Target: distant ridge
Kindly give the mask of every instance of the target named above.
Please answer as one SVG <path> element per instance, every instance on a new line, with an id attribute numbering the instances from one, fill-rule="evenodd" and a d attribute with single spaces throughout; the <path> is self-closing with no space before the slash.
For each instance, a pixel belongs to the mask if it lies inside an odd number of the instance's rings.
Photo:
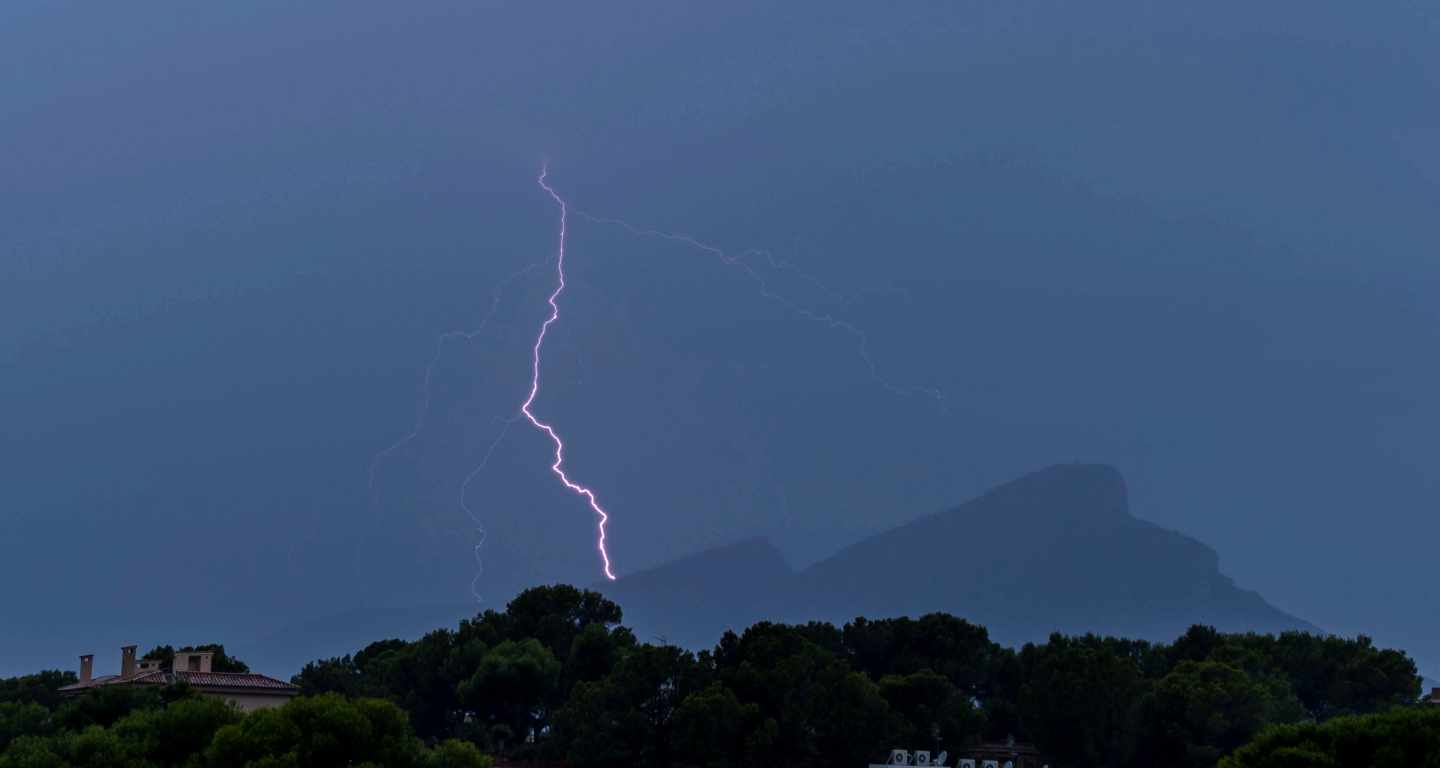
<path id="1" fill-rule="evenodd" d="M 625 621 L 643 639 L 662 638 L 671 643 L 695 648 L 712 647 L 726 628 L 742 628 L 762 619 L 781 619 L 792 615 L 799 585 L 797 575 L 771 543 L 758 537 L 704 551 L 597 587 L 623 607 Z"/>
<path id="2" fill-rule="evenodd" d="M 944 611 L 986 626 L 995 640 L 1011 645 L 1045 638 L 1050 632 L 1092 632 L 1171 641 L 1194 623 L 1210 624 L 1224 631 L 1318 630 L 1312 625 L 1278 610 L 1253 592 L 1239 588 L 1219 570 L 1218 553 L 1198 541 L 1132 516 L 1123 478 L 1117 470 L 1100 464 L 1056 465 L 1008 482 L 955 508 L 927 515 L 864 539 L 803 570 L 796 572 L 770 542 L 756 537 L 709 549 L 593 587 L 620 603 L 626 623 L 642 641 L 663 641 L 695 649 L 712 648 L 726 629 L 740 630 L 760 620 L 795 622 L 822 620 L 840 624 L 862 615 L 873 618 Z M 354 652 L 370 642 L 388 637 L 412 639 L 496 605 L 412 602 L 399 605 L 355 608 L 295 624 L 235 647 L 248 661 L 267 671 L 296 670 L 308 660 Z"/>
<path id="3" fill-rule="evenodd" d="M 1194 623 L 1210 624 L 1224 631 L 1317 630 L 1313 625 L 1274 608 L 1254 592 L 1241 589 L 1219 570 L 1219 554 L 1196 540 L 1133 517 L 1123 477 L 1112 467 L 1090 463 L 1051 466 L 1000 486 L 956 508 L 926 516 L 862 540 L 797 574 L 771 544 L 754 539 L 703 552 L 599 587 L 619 603 L 637 633 L 697 647 L 709 647 L 726 628 L 740 629 L 760 619 L 788 621 L 823 620 L 840 623 L 861 615 L 873 618 L 944 611 L 987 626 L 995 639 L 1009 644 L 1042 639 L 1052 632 L 1094 632 L 1159 640 L 1173 639 Z"/>

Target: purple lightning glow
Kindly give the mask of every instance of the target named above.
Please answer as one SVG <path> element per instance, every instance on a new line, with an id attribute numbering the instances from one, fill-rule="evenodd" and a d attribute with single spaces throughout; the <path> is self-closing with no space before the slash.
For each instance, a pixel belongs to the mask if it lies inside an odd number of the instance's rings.
<path id="1" fill-rule="evenodd" d="M 473 551 L 477 571 L 471 581 L 471 594 L 480 602 L 484 601 L 478 589 L 479 582 L 484 574 L 484 566 L 482 551 L 488 537 L 487 532 L 479 516 L 467 503 L 466 495 L 470 485 L 486 468 L 491 458 L 508 433 L 511 426 L 519 420 L 521 415 L 517 414 L 505 420 L 501 429 L 488 446 L 480 461 L 461 483 L 459 493 L 459 505 L 476 526 L 477 538 Z"/>
<path id="2" fill-rule="evenodd" d="M 427 423 L 433 400 L 432 385 L 435 372 L 444 355 L 447 345 L 453 341 L 473 342 L 483 335 L 500 310 L 503 294 L 512 284 L 542 266 L 536 261 L 513 273 L 497 284 L 492 293 L 490 306 L 477 325 L 469 330 L 450 330 L 437 335 L 432 356 L 423 371 L 421 379 L 421 394 L 411 429 L 394 442 L 374 455 L 369 465 L 368 485 L 375 522 L 379 525 L 381 514 L 381 498 L 379 486 L 379 473 L 386 460 L 420 437 Z M 482 551 L 487 538 L 487 532 L 478 514 L 466 502 L 466 492 L 470 484 L 486 467 L 490 459 L 507 434 L 509 429 L 520 417 L 516 415 L 507 419 L 487 448 L 478 466 L 466 476 L 460 487 L 459 505 L 476 527 L 476 541 L 472 549 L 477 571 L 471 582 L 471 591 L 477 600 L 482 600 L 478 590 L 478 584 L 484 573 Z"/>
<path id="3" fill-rule="evenodd" d="M 550 469 L 569 490 L 586 498 L 591 508 L 598 517 L 598 534 L 597 547 L 603 562 L 603 571 L 607 579 L 615 580 L 606 546 L 606 526 L 610 517 L 598 502 L 592 490 L 571 480 L 563 469 L 564 443 L 554 428 L 536 417 L 531 408 L 539 392 L 540 378 L 541 350 L 548 330 L 559 318 L 558 299 L 566 287 L 564 267 L 567 230 L 568 207 L 565 201 L 547 182 L 548 164 L 544 164 L 536 181 L 561 209 L 556 263 L 557 285 L 547 300 L 551 310 L 549 317 L 542 323 L 532 349 L 532 379 L 528 396 L 521 407 L 521 412 L 531 424 L 548 435 L 554 445 L 554 460 Z"/>
<path id="4" fill-rule="evenodd" d="M 436 337 L 433 354 L 423 371 L 420 400 L 416 408 L 416 413 L 411 429 L 397 440 L 377 453 L 370 462 L 368 476 L 368 488 L 370 493 L 372 509 L 378 520 L 380 509 L 380 498 L 378 482 L 379 471 L 387 458 L 399 451 L 418 438 L 424 429 L 432 403 L 432 383 L 435 371 L 441 360 L 448 342 L 457 340 L 472 342 L 481 336 L 498 313 L 502 302 L 502 294 L 511 284 L 539 267 L 540 263 L 532 263 L 510 275 L 496 286 L 492 294 L 490 307 L 476 327 L 470 330 L 454 330 L 443 332 Z"/>
<path id="5" fill-rule="evenodd" d="M 880 386 L 893 394 L 906 397 L 919 396 L 933 400 L 941 416 L 948 413 L 943 392 L 937 388 L 897 384 L 884 377 L 870 352 L 868 332 L 851 322 L 804 306 L 772 290 L 766 276 L 745 260 L 747 256 L 764 257 L 773 271 L 788 270 L 833 298 L 842 296 L 815 277 L 801 270 L 787 260 L 777 259 L 768 251 L 753 249 L 736 255 L 686 234 L 639 227 L 624 220 L 593 215 L 581 210 L 575 210 L 576 215 L 595 224 L 616 226 L 637 237 L 653 238 L 682 244 L 715 256 L 725 265 L 736 267 L 755 284 L 760 295 L 813 322 L 847 334 L 855 340 L 857 353 L 867 368 L 872 379 Z"/>
<path id="6" fill-rule="evenodd" d="M 870 353 L 868 333 L 851 322 L 799 303 L 772 289 L 766 274 L 788 271 L 835 300 L 844 301 L 845 297 L 789 261 L 757 248 L 734 254 L 686 234 L 641 227 L 620 219 L 592 215 L 571 207 L 548 182 L 548 163 L 543 164 L 537 182 L 561 210 L 555 261 L 557 284 L 546 300 L 550 307 L 549 315 L 541 324 L 532 347 L 532 372 L 530 389 L 518 412 L 507 419 L 487 447 L 478 465 L 465 476 L 459 487 L 459 505 L 475 525 L 478 535 L 474 550 L 476 572 L 470 590 L 479 600 L 478 583 L 484 572 L 481 550 L 488 536 L 478 514 L 467 504 L 467 490 L 484 470 L 513 425 L 523 418 L 548 436 L 554 446 L 554 461 L 549 468 L 569 491 L 584 497 L 597 517 L 597 545 L 606 578 L 615 580 L 607 548 L 606 529 L 609 517 L 593 490 L 572 480 L 564 469 L 564 443 L 554 426 L 539 419 L 532 409 L 539 394 L 542 350 L 549 328 L 559 320 L 559 299 L 566 287 L 565 262 L 569 220 L 572 214 L 597 225 L 618 227 L 635 237 L 661 239 L 704 252 L 741 271 L 755 285 L 759 294 L 801 317 L 854 338 L 857 352 L 874 381 L 894 395 L 922 397 L 933 400 L 943 416 L 947 411 L 941 390 L 919 386 L 901 386 L 885 378 Z M 496 286 L 488 312 L 473 331 L 448 331 L 437 336 L 434 353 L 423 374 L 422 396 L 411 430 L 375 456 L 370 465 L 370 489 L 377 516 L 379 511 L 378 471 L 384 460 L 418 438 L 426 423 L 431 404 L 431 379 L 448 342 L 455 340 L 471 341 L 480 336 L 499 309 L 502 293 L 510 284 L 541 265 L 535 262 L 513 274 Z M 752 259 L 764 259 L 752 265 Z"/>

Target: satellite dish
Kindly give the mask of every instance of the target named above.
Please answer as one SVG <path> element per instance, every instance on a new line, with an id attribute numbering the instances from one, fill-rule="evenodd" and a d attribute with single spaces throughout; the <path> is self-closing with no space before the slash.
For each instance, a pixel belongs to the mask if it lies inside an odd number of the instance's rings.
<path id="1" fill-rule="evenodd" d="M 945 768 L 945 763 L 948 757 L 948 751 L 941 751 L 935 758 L 933 765 L 937 768 Z"/>

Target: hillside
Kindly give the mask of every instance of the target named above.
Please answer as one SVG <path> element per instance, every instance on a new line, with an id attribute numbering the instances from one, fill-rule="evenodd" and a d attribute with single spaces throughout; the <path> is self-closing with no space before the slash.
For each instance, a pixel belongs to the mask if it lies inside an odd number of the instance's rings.
<path id="1" fill-rule="evenodd" d="M 650 642 L 657 638 L 691 648 L 711 647 L 726 628 L 738 629 L 764 619 L 781 620 L 792 615 L 799 596 L 797 576 L 773 545 L 762 539 L 752 539 L 712 549 L 596 587 L 623 607 L 626 624 L 634 628 L 638 636 Z"/>
<path id="2" fill-rule="evenodd" d="M 768 543 L 754 540 L 697 554 L 602 587 L 625 608 L 627 622 L 643 636 L 660 635 L 679 643 L 705 645 L 726 628 L 739 629 L 763 617 L 784 621 L 823 620 L 841 623 L 857 615 L 881 617 L 945 611 L 988 626 L 996 639 L 1009 644 L 1042 639 L 1052 631 L 1101 633 L 1156 639 L 1172 638 L 1194 623 L 1210 624 L 1225 631 L 1274 631 L 1315 628 L 1238 586 L 1220 571 L 1218 553 L 1200 542 L 1132 516 L 1123 477 L 1109 466 L 1075 464 L 1053 466 L 1003 485 L 954 509 L 932 514 L 860 541 L 797 574 Z"/>
<path id="3" fill-rule="evenodd" d="M 701 552 L 594 587 L 622 606 L 625 621 L 644 642 L 662 641 L 696 649 L 711 647 L 726 629 L 740 630 L 758 621 L 799 622 L 815 619 L 841 624 L 859 615 L 875 618 L 947 612 L 986 626 L 994 639 L 1008 645 L 1045 639 L 1051 632 L 1096 633 L 1170 641 L 1193 624 L 1210 624 L 1225 632 L 1315 630 L 1313 626 L 1270 605 L 1256 593 L 1239 587 L 1219 570 L 1219 554 L 1199 541 L 1132 516 L 1122 475 L 1106 465 L 1057 465 L 1009 482 L 953 509 L 931 514 L 859 541 L 802 571 L 793 569 L 774 545 L 758 537 Z M 296 624 L 257 641 L 235 645 L 265 669 L 295 669 L 312 658 L 352 652 L 360 641 L 384 637 L 416 638 L 433 627 L 449 625 L 481 608 L 471 603 L 413 603 L 398 607 L 357 609 Z"/>

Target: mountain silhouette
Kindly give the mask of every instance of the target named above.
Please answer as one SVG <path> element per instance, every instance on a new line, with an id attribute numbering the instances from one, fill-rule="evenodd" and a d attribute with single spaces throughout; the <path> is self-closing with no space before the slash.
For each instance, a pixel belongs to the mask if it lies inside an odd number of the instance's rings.
<path id="1" fill-rule="evenodd" d="M 1011 645 L 1044 638 L 1052 632 L 1091 632 L 1154 640 L 1172 640 L 1194 624 L 1209 624 L 1223 631 L 1277 632 L 1292 629 L 1316 631 L 1315 627 L 1270 605 L 1256 593 L 1238 587 L 1220 571 L 1218 553 L 1199 541 L 1132 516 L 1123 477 L 1113 467 L 1072 463 L 1049 467 L 1005 484 L 955 508 L 925 516 L 864 539 L 801 571 L 792 568 L 773 544 L 758 537 L 707 550 L 594 587 L 621 605 L 625 622 L 643 642 L 661 641 L 695 649 L 712 648 L 726 629 L 742 630 L 757 621 L 801 622 L 819 619 L 840 625 L 858 616 L 876 618 L 946 612 L 986 626 L 995 641 Z M 251 643 L 235 644 L 250 662 L 268 670 L 294 670 L 309 659 L 351 652 L 384 637 L 414 638 L 435 627 L 448 626 L 491 605 L 409 602 L 394 606 L 352 609 L 290 626 Z"/>
<path id="2" fill-rule="evenodd" d="M 596 587 L 623 608 L 625 624 L 633 628 L 642 640 L 660 639 L 689 648 L 712 647 L 726 628 L 740 629 L 761 620 L 786 620 L 794 616 L 797 603 L 801 598 L 797 575 L 774 546 L 766 540 L 755 538 L 705 551 Z"/>
<path id="3" fill-rule="evenodd" d="M 696 647 L 710 646 L 724 629 L 741 629 L 758 620 L 845 622 L 859 615 L 874 618 L 944 611 L 989 627 L 993 638 L 1006 644 L 1040 640 L 1052 632 L 1093 632 L 1157 640 L 1171 640 L 1193 624 L 1210 624 L 1224 631 L 1274 632 L 1315 627 L 1272 606 L 1254 592 L 1242 589 L 1220 571 L 1217 552 L 1196 540 L 1132 516 L 1123 478 L 1117 470 L 1101 464 L 1056 465 L 1002 485 L 956 508 L 928 515 L 858 542 L 800 572 L 790 569 L 776 549 L 762 540 L 750 540 L 696 554 L 600 587 L 623 607 L 627 622 L 643 637 L 653 636 Z"/>

